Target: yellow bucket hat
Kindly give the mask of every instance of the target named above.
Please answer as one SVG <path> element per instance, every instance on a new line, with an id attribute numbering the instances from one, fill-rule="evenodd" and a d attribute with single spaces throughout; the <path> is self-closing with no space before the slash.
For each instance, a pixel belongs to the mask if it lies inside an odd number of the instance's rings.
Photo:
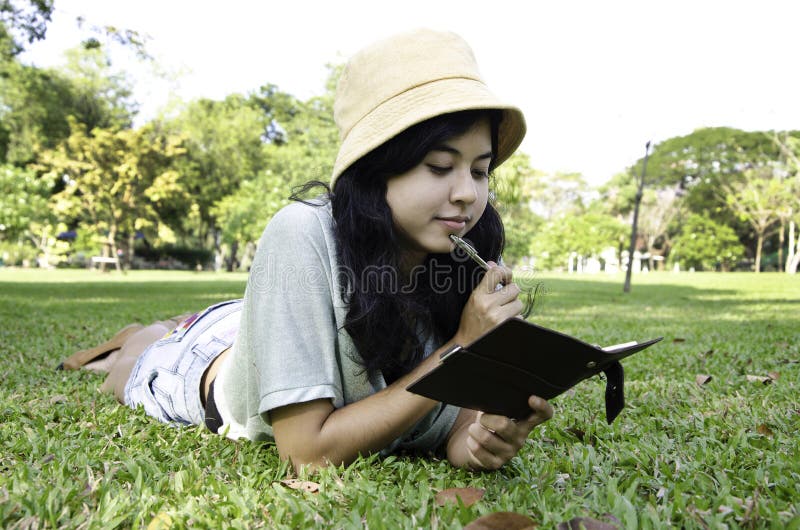
<path id="1" fill-rule="evenodd" d="M 461 37 L 453 33 L 421 29 L 399 34 L 366 47 L 354 55 L 347 63 L 338 84 L 334 104 L 334 119 L 339 131 L 341 144 L 332 174 L 331 188 L 341 173 L 360 158 L 409 127 L 438 115 L 465 110 L 482 109 L 498 109 L 503 113 L 498 132 L 498 143 L 494 166 L 501 164 L 517 149 L 525 135 L 526 125 L 523 113 L 518 108 L 501 102 L 491 93 L 480 75 L 472 49 Z"/>

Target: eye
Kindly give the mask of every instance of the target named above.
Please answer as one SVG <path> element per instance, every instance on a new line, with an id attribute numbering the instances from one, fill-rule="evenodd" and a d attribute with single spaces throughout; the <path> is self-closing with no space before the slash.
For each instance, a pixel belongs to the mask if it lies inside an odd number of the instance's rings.
<path id="1" fill-rule="evenodd" d="M 488 170 L 478 169 L 474 169 L 473 168 L 472 173 L 475 178 L 483 179 L 484 178 L 488 178 L 489 176 Z"/>
<path id="2" fill-rule="evenodd" d="M 431 164 L 427 164 L 432 173 L 436 174 L 437 175 L 444 175 L 448 173 L 452 168 L 451 167 L 439 166 Z"/>

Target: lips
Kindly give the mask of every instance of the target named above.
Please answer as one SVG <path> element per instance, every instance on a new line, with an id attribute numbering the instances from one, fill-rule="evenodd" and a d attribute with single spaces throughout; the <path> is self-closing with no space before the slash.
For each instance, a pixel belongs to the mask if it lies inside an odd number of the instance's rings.
<path id="1" fill-rule="evenodd" d="M 436 217 L 437 220 L 441 222 L 447 227 L 454 230 L 460 230 L 464 228 L 466 224 L 470 219 L 470 217 L 464 216 L 452 216 L 448 217 Z"/>

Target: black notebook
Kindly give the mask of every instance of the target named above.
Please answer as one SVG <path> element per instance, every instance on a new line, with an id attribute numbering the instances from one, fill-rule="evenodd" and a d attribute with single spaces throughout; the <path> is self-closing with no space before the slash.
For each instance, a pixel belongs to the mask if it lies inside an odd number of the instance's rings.
<path id="1" fill-rule="evenodd" d="M 663 337 L 640 342 L 631 342 L 603 348 L 589 344 L 569 335 L 517 318 L 512 317 L 467 346 L 456 346 L 441 355 L 441 364 L 408 386 L 408 391 L 433 399 L 458 406 L 519 419 L 532 414 L 526 402 L 531 394 L 550 400 L 582 381 L 601 372 L 606 374 L 606 419 L 610 424 L 624 407 L 624 374 L 619 361 L 660 341 Z"/>

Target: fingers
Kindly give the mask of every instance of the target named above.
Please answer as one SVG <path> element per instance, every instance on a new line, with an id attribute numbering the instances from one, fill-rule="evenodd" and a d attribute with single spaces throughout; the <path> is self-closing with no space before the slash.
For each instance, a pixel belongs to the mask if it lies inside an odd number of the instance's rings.
<path id="1" fill-rule="evenodd" d="M 516 455 L 533 429 L 551 418 L 553 414 L 553 408 L 547 401 L 537 396 L 530 396 L 528 402 L 532 412 L 526 419 L 517 421 L 504 416 L 491 414 L 479 413 L 476 419 L 467 429 L 468 436 L 466 442 L 468 451 L 473 467 L 483 469 L 497 469 Z"/>
<path id="2" fill-rule="evenodd" d="M 493 434 L 474 423 L 468 429 L 469 435 L 466 440 L 466 447 L 473 468 L 491 470 L 498 469 L 515 455 L 516 451 L 506 443 L 499 439 Z"/>
<path id="3" fill-rule="evenodd" d="M 537 396 L 529 396 L 528 404 L 532 411 L 529 416 L 522 420 L 516 421 L 505 416 L 481 413 L 478 415 L 477 422 L 481 427 L 508 442 L 513 443 L 521 437 L 526 438 L 533 428 L 549 420 L 553 415 L 553 408 L 547 401 Z"/>
<path id="4" fill-rule="evenodd" d="M 487 289 L 487 292 L 491 293 L 495 292 L 495 289 L 498 284 L 505 286 L 511 284 L 513 275 L 511 269 L 496 264 L 495 262 L 490 261 L 486 263 L 491 267 L 486 273 L 482 281 L 485 285 Z"/>
<path id="5" fill-rule="evenodd" d="M 532 428 L 552 418 L 553 414 L 553 408 L 547 401 L 537 396 L 529 396 L 528 404 L 533 413 L 519 423 L 527 425 Z"/>

